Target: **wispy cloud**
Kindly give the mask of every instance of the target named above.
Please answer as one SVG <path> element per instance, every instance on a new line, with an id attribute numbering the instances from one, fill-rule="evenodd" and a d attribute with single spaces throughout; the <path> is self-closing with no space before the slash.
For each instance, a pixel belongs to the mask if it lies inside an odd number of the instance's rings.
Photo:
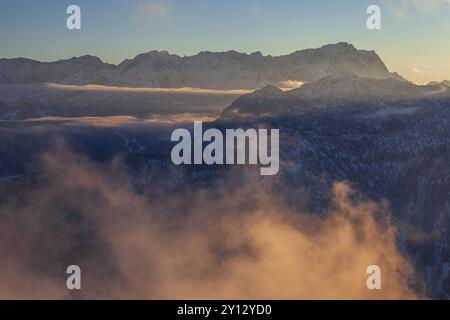
<path id="1" fill-rule="evenodd" d="M 450 7 L 450 0 L 383 0 L 383 3 L 388 10 L 393 14 L 399 18 L 406 18 L 412 11 L 417 11 L 423 14 L 434 14 L 438 12 L 445 7 Z"/>
<path id="2" fill-rule="evenodd" d="M 421 10 L 419 11 L 430 13 L 434 13 L 441 9 L 442 8 L 450 5 L 450 0 L 410 0 L 416 9 Z"/>
<path id="3" fill-rule="evenodd" d="M 260 3 L 253 0 L 248 2 L 248 12 L 252 15 L 260 15 L 262 10 L 261 4 Z"/>
<path id="4" fill-rule="evenodd" d="M 173 7 L 169 2 L 165 1 L 145 1 L 143 0 L 138 2 L 135 11 L 135 15 L 139 22 L 148 22 L 154 20 L 164 20 L 170 17 L 173 12 Z"/>

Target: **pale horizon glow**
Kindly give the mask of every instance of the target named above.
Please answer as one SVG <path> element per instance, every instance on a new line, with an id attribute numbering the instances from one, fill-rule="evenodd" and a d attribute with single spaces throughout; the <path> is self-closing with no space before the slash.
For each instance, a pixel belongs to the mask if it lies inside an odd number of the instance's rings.
<path id="1" fill-rule="evenodd" d="M 116 64 L 142 53 L 154 50 L 164 50 L 180 56 L 190 56 L 202 51 L 221 52 L 232 50 L 245 53 L 259 51 L 265 55 L 278 56 L 309 48 L 317 48 L 327 44 L 342 42 L 352 43 L 357 49 L 374 50 L 392 72 L 396 72 L 412 82 L 422 84 L 450 79 L 450 0 L 345 0 L 341 1 L 317 0 L 231 0 L 222 2 L 199 0 L 184 1 L 180 0 L 98 0 L 94 1 L 76 0 L 82 11 L 82 30 L 70 32 L 65 26 L 67 1 L 40 0 L 2 1 L 0 13 L 0 58 L 15 58 L 22 57 L 48 62 L 89 54 L 101 58 L 104 62 Z M 374 4 L 380 6 L 382 14 L 382 30 L 372 32 L 366 28 L 367 7 Z"/>

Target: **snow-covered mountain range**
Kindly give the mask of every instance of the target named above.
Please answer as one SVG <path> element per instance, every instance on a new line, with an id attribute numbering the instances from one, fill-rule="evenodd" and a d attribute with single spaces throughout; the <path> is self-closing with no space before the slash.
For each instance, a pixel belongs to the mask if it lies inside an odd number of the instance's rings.
<path id="1" fill-rule="evenodd" d="M 85 56 L 52 62 L 41 62 L 24 58 L 10 59 L 0 59 L 0 83 L 7 84 L 42 83 L 47 82 L 70 84 L 94 84 L 137 87 L 157 87 L 161 88 L 190 87 L 221 89 L 257 89 L 269 84 L 281 87 L 290 82 L 313 82 L 328 76 L 343 73 L 377 79 L 389 78 L 402 80 L 401 76 L 390 72 L 377 54 L 373 51 L 359 50 L 349 43 L 337 43 L 314 49 L 301 50 L 284 56 L 265 56 L 258 52 L 247 54 L 234 51 L 222 52 L 202 52 L 196 55 L 182 57 L 163 51 L 153 51 L 137 55 L 134 59 L 128 59 L 117 65 L 108 64 L 93 56 Z"/>
<path id="2" fill-rule="evenodd" d="M 180 57 L 163 52 L 151 52 L 126 61 L 117 66 L 105 64 L 97 58 L 89 56 L 50 63 L 45 63 L 24 59 L 0 59 L 0 120 L 14 120 L 46 116 L 72 116 L 145 115 L 149 113 L 218 112 L 224 110 L 221 118 L 209 125 L 222 129 L 241 127 L 271 127 L 280 129 L 280 172 L 274 187 L 294 208 L 302 206 L 301 196 L 306 194 L 311 212 L 322 215 L 333 181 L 348 181 L 365 196 L 378 201 L 387 201 L 393 222 L 398 229 L 398 246 L 416 270 L 419 296 L 429 298 L 448 299 L 450 295 L 450 174 L 450 85 L 448 81 L 419 85 L 413 84 L 390 72 L 374 52 L 358 50 L 345 42 L 320 48 L 300 51 L 281 57 L 262 56 L 258 53 L 248 55 L 235 52 L 217 53 L 204 52 L 192 57 Z M 80 122 L 54 119 L 50 121 L 0 121 L 0 209 L 6 212 L 23 200 L 28 191 L 36 188 L 41 181 L 34 178 L 42 151 L 47 150 L 52 143 L 51 136 L 61 136 L 73 147 L 101 164 L 117 157 L 123 158 L 136 190 L 145 194 L 148 189 L 164 197 L 182 190 L 221 188 L 225 177 L 229 175 L 228 168 L 186 167 L 176 171 L 170 159 L 170 128 L 149 125 L 111 123 L 106 126 Z M 198 87 L 222 89 L 263 88 L 251 93 L 241 95 L 237 93 L 204 94 L 130 91 L 71 89 L 41 83 L 52 82 L 67 84 L 98 84 L 134 87 Z M 80 233 L 87 236 L 79 240 L 90 245 L 96 240 L 95 233 L 87 234 L 85 224 L 79 224 Z M 287 81 L 304 83 L 301 87 L 286 91 L 281 89 Z M 244 180 L 247 168 L 239 172 L 239 180 Z M 261 186 L 266 184 L 262 177 L 254 185 Z"/>
<path id="3" fill-rule="evenodd" d="M 315 82 L 306 84 L 299 88 L 288 91 L 283 91 L 273 86 L 267 86 L 260 90 L 242 96 L 235 100 L 223 113 L 223 117 L 233 117 L 253 115 L 271 115 L 285 113 L 304 113 L 339 107 L 344 108 L 359 107 L 366 107 L 387 108 L 392 107 L 447 103 L 450 99 L 450 88 L 443 83 L 434 83 L 426 85 L 418 85 L 402 80 L 392 78 L 380 79 L 361 77 L 351 74 L 335 74 L 321 79 Z"/>

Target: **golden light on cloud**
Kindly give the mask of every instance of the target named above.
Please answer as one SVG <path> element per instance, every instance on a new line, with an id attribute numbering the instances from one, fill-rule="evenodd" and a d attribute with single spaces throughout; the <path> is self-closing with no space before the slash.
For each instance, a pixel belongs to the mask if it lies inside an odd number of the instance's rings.
<path id="1" fill-rule="evenodd" d="M 86 91 L 109 92 L 138 93 L 172 93 L 195 94 L 225 95 L 241 95 L 252 92 L 252 90 L 221 90 L 207 89 L 187 87 L 179 88 L 152 88 L 148 87 L 142 88 L 127 87 L 109 86 L 89 84 L 90 85 L 70 85 L 51 83 L 46 83 L 45 86 L 50 88 L 63 90 Z"/>
<path id="2" fill-rule="evenodd" d="M 181 113 L 179 114 L 153 114 L 146 117 L 139 118 L 131 116 L 118 116 L 96 117 L 43 117 L 26 119 L 25 121 L 37 123 L 42 122 L 62 122 L 67 126 L 84 126 L 107 127 L 118 127 L 126 125 L 152 123 L 169 124 L 198 121 L 207 122 L 215 121 L 217 117 L 212 115 L 206 114 Z"/>
<path id="3" fill-rule="evenodd" d="M 294 89 L 300 88 L 304 83 L 303 81 L 293 80 L 287 80 L 289 81 L 284 81 L 280 83 L 281 89 L 284 91 L 288 91 Z"/>
<path id="4" fill-rule="evenodd" d="M 132 192 L 123 180 L 119 167 L 101 168 L 61 147 L 57 147 L 54 151 L 43 155 L 45 185 L 28 193 L 25 200 L 17 203 L 9 212 L 14 213 L 2 218 L 0 229 L 0 256 L 4 262 L 0 266 L 0 275 L 8 275 L 0 284 L 0 298 L 71 298 L 61 274 L 52 270 L 58 270 L 58 265 L 48 266 L 71 252 L 82 230 L 94 230 L 95 234 L 86 234 L 88 241 L 87 251 L 76 260 L 84 271 L 84 281 L 90 285 L 81 292 L 83 298 L 108 299 L 404 299 L 412 299 L 418 297 L 409 284 L 414 271 L 396 246 L 396 229 L 388 222 L 386 205 L 368 201 L 352 201 L 353 190 L 346 183 L 336 183 L 332 191 L 333 199 L 329 214 L 323 218 L 303 212 L 292 212 L 277 200 L 276 194 L 267 192 L 260 184 L 252 182 L 236 189 L 227 189 L 226 196 L 220 196 L 209 190 L 173 194 L 169 197 L 153 199 L 152 194 L 138 195 Z M 374 264 L 382 268 L 382 290 L 370 290 L 366 288 L 367 267 Z M 88 224 L 83 227 L 68 219 L 61 208 L 77 208 L 81 220 Z M 224 188 L 242 179 L 230 174 Z M 41 268 L 35 275 L 32 265 Z M 15 239 L 15 246 L 9 244 L 8 239 Z M 24 236 L 19 238 L 11 236 L 18 233 Z"/>

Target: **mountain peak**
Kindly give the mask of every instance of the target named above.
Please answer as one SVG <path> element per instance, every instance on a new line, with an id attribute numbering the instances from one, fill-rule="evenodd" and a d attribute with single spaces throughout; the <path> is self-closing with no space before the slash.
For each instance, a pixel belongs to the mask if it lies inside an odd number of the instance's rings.
<path id="1" fill-rule="evenodd" d="M 253 52 L 249 55 L 251 56 L 259 58 L 263 58 L 263 54 L 259 51 L 255 51 L 257 52 Z"/>
<path id="2" fill-rule="evenodd" d="M 147 52 L 139 54 L 133 59 L 131 60 L 139 60 L 147 58 L 161 58 L 178 57 L 178 56 L 170 54 L 168 51 L 164 50 L 160 51 L 161 50 L 152 50 Z"/>
<path id="3" fill-rule="evenodd" d="M 345 42 L 340 42 L 338 43 L 325 45 L 319 48 L 318 50 L 325 51 L 332 53 L 344 51 L 357 51 L 357 50 L 352 44 Z"/>
<path id="4" fill-rule="evenodd" d="M 284 93 L 282 90 L 277 87 L 273 85 L 266 85 L 266 86 L 254 92 L 257 93 L 263 94 L 265 95 L 280 94 Z"/>
<path id="5" fill-rule="evenodd" d="M 83 63 L 98 63 L 102 64 L 103 62 L 99 57 L 91 55 L 84 55 L 74 59 L 77 61 Z"/>

